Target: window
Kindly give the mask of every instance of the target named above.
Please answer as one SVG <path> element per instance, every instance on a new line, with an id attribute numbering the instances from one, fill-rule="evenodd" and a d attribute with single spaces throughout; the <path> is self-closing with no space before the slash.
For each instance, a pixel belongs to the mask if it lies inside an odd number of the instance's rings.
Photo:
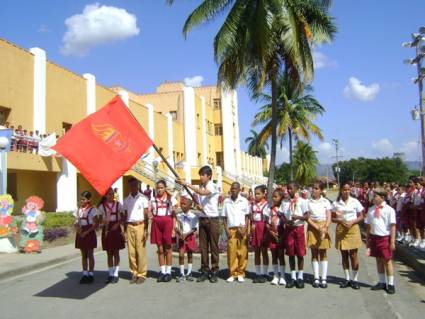
<path id="1" fill-rule="evenodd" d="M 7 190 L 8 192 L 12 197 L 16 202 L 18 200 L 17 193 L 17 173 L 7 173 Z"/>
<path id="2" fill-rule="evenodd" d="M 64 122 L 62 124 L 63 134 L 64 134 L 69 130 L 71 129 L 72 125 L 72 124 Z"/>
<path id="3" fill-rule="evenodd" d="M 216 160 L 217 166 L 219 166 L 223 168 L 224 168 L 223 165 L 224 162 L 223 157 L 223 152 L 216 152 Z"/>
<path id="4" fill-rule="evenodd" d="M 218 124 L 216 124 L 215 127 L 215 135 L 218 136 L 222 136 L 223 134 L 223 130 L 222 125 Z"/>
<path id="5" fill-rule="evenodd" d="M 5 125 L 8 120 L 9 115 L 10 113 L 10 108 L 0 107 L 0 125 Z"/>
<path id="6" fill-rule="evenodd" d="M 177 120 L 177 111 L 170 111 L 170 114 L 173 120 Z"/>
<path id="7" fill-rule="evenodd" d="M 197 128 L 200 129 L 200 115 L 198 114 L 196 114 L 196 118 Z"/>
<path id="8" fill-rule="evenodd" d="M 214 109 L 221 109 L 221 99 L 213 99 Z"/>

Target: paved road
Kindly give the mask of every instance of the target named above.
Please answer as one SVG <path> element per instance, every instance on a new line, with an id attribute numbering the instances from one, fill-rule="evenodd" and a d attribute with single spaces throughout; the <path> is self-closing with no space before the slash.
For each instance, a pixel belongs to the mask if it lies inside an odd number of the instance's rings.
<path id="1" fill-rule="evenodd" d="M 365 283 L 358 292 L 351 289 L 340 290 L 337 283 L 342 272 L 338 254 L 333 248 L 330 253 L 329 280 L 328 290 L 316 289 L 307 284 L 304 290 L 287 289 L 266 284 L 252 284 L 250 280 L 242 284 L 228 284 L 222 279 L 217 284 L 189 282 L 179 284 L 175 282 L 158 284 L 152 277 L 144 285 L 128 285 L 129 272 L 122 272 L 122 278 L 117 285 L 104 285 L 106 259 L 103 251 L 96 256 L 97 268 L 95 284 L 82 286 L 78 284 L 80 264 L 77 259 L 56 267 L 1 282 L 0 299 L 1 318 L 81 318 L 85 317 L 96 318 L 134 317 L 155 318 L 198 318 L 202 316 L 206 318 L 279 318 L 283 317 L 302 318 L 369 318 L 423 318 L 425 311 L 425 287 L 415 276 L 411 270 L 398 263 L 396 279 L 397 295 L 389 296 L 381 292 L 372 292 Z M 362 250 L 360 280 L 369 284 L 375 280 L 374 260 L 365 258 Z M 156 261 L 153 247 L 149 247 L 149 269 L 156 269 Z M 306 280 L 312 279 L 310 262 L 306 262 Z M 128 267 L 126 252 L 122 251 L 124 271 Z M 222 257 L 221 262 L 224 270 L 226 260 Z M 249 271 L 253 270 L 251 257 Z M 195 265 L 199 267 L 199 260 L 195 260 Z M 223 271 L 222 276 L 224 280 L 227 274 Z M 156 275 L 151 272 L 150 276 Z"/>

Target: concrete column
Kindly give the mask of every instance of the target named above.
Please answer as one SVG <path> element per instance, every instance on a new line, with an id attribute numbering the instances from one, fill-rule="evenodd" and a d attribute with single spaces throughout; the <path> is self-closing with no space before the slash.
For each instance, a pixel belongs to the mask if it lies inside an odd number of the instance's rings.
<path id="1" fill-rule="evenodd" d="M 174 144 L 173 125 L 172 114 L 168 113 L 164 115 L 167 119 L 167 139 L 168 143 L 167 145 L 168 161 L 171 165 L 173 168 L 175 164 L 173 156 Z M 174 176 L 170 169 L 167 168 L 169 176 Z"/>
<path id="2" fill-rule="evenodd" d="M 234 132 L 233 123 L 232 95 L 232 91 L 221 89 L 221 100 L 222 110 L 221 108 L 222 115 L 223 137 L 223 148 L 224 166 L 224 170 L 236 176 L 236 164 L 235 143 L 235 139 Z"/>
<path id="3" fill-rule="evenodd" d="M 67 160 L 64 157 L 62 160 L 62 172 L 58 173 L 56 186 L 57 206 L 56 211 L 60 212 L 69 211 L 73 211 L 77 209 L 78 198 L 77 189 L 77 175 L 76 168 Z"/>
<path id="4" fill-rule="evenodd" d="M 200 97 L 201 101 L 201 107 L 202 115 L 201 113 L 202 129 L 202 141 L 203 145 L 202 156 L 202 161 L 203 165 L 207 165 L 208 164 L 207 159 L 207 136 L 206 115 L 206 111 L 205 98 L 202 96 Z"/>
<path id="5" fill-rule="evenodd" d="M 33 94 L 34 92 L 33 101 L 33 129 L 34 131 L 38 130 L 42 134 L 46 133 L 46 52 L 39 48 L 31 48 L 30 51 L 34 56 L 34 81 Z M 60 132 L 56 132 L 57 134 L 62 133 Z"/>
<path id="6" fill-rule="evenodd" d="M 236 151 L 236 158 L 235 167 L 237 175 L 240 175 L 242 171 L 241 166 L 241 158 L 240 153 L 241 155 L 240 142 L 240 137 L 238 115 L 238 99 L 237 92 L 236 90 L 232 90 L 232 105 L 234 113 L 233 119 L 234 125 L 235 123 L 234 130 L 234 147 Z"/>
<path id="7" fill-rule="evenodd" d="M 86 93 L 87 97 L 86 99 L 87 107 L 87 115 L 89 115 L 96 112 L 96 80 L 95 76 L 89 73 L 85 73 L 83 76 L 87 81 Z"/>
<path id="8" fill-rule="evenodd" d="M 185 162 L 184 161 L 184 166 L 185 180 L 187 183 L 191 183 L 192 182 L 191 171 L 191 165 L 189 163 Z"/>
<path id="9" fill-rule="evenodd" d="M 145 105 L 148 110 L 148 134 L 152 141 L 154 141 L 154 106 L 151 104 L 145 104 Z M 149 150 L 149 156 L 152 161 L 156 156 L 155 151 L 153 147 L 152 146 Z"/>
<path id="10" fill-rule="evenodd" d="M 185 161 L 191 166 L 197 166 L 196 132 L 195 113 L 195 92 L 193 88 L 189 87 L 185 87 L 183 90 L 183 97 L 184 119 L 184 129 L 185 157 Z"/>
<path id="11" fill-rule="evenodd" d="M 223 175 L 222 168 L 219 166 L 216 167 L 217 181 L 217 185 L 219 188 L 221 193 L 223 191 L 223 187 L 222 183 Z"/>

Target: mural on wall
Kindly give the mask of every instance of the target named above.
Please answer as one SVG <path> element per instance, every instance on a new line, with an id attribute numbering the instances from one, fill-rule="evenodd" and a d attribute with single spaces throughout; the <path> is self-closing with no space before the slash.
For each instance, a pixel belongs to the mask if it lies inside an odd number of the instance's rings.
<path id="1" fill-rule="evenodd" d="M 26 253 L 41 252 L 44 237 L 43 233 L 43 229 L 44 215 L 41 210 L 44 206 L 44 202 L 43 199 L 37 196 L 31 196 L 26 199 L 24 207 L 22 208 L 23 218 L 21 225 L 20 232 L 20 236 L 21 234 L 19 245 L 20 251 Z"/>

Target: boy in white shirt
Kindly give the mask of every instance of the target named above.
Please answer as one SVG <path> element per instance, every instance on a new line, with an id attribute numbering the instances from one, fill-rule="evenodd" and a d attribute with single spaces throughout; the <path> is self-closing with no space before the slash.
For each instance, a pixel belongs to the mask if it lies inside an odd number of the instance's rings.
<path id="1" fill-rule="evenodd" d="M 247 237 L 249 221 L 249 205 L 247 199 L 240 195 L 240 184 L 237 182 L 233 182 L 231 186 L 230 193 L 232 195 L 224 200 L 223 209 L 223 214 L 226 218 L 224 221 L 225 230 L 228 238 L 227 249 L 227 254 L 229 273 L 230 273 L 227 282 L 231 283 L 237 278 L 238 282 L 244 282 L 245 273 L 248 260 L 248 241 Z"/>
<path id="2" fill-rule="evenodd" d="M 373 290 L 386 290 L 388 294 L 395 294 L 394 279 L 394 274 L 392 260 L 392 253 L 395 249 L 395 233 L 396 217 L 394 209 L 385 202 L 386 191 L 380 188 L 375 190 L 375 194 L 374 201 L 375 205 L 370 208 L 365 219 L 366 227 L 366 241 L 369 255 L 376 258 L 379 281 L 376 285 L 371 288 Z M 385 272 L 387 276 L 387 285 L 385 279 Z"/>

